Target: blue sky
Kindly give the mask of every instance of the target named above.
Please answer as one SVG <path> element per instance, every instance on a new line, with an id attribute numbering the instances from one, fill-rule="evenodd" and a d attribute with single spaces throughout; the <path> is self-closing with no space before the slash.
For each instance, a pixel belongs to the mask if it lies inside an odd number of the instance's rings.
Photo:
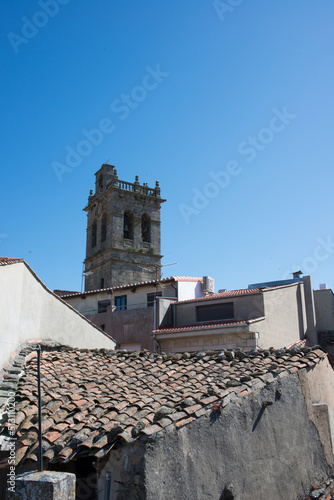
<path id="1" fill-rule="evenodd" d="M 163 270 L 163 275 L 213 276 L 217 289 L 247 287 L 250 283 L 281 279 L 299 269 L 312 276 L 314 289 L 324 282 L 333 289 L 334 237 L 332 205 L 333 195 L 334 66 L 333 61 L 334 33 L 334 3 L 330 0 L 318 3 L 308 0 L 283 1 L 209 0 L 134 1 L 23 0 L 3 3 L 0 25 L 2 65 L 1 94 L 2 123 L 1 136 L 2 194 L 1 198 L 0 255 L 24 258 L 49 288 L 80 289 L 82 264 L 85 257 L 86 213 L 82 211 L 94 182 L 94 174 L 105 161 L 117 166 L 119 179 L 131 182 L 139 175 L 139 180 L 153 186 L 158 178 L 166 202 L 162 210 L 162 264 L 178 263 Z"/>

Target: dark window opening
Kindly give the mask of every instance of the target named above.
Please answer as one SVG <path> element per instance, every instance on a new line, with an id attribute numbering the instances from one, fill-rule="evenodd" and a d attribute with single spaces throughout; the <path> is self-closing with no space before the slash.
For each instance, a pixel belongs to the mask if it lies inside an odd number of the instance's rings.
<path id="1" fill-rule="evenodd" d="M 98 184 L 101 191 L 103 188 L 103 175 L 102 173 L 99 177 L 99 178 Z"/>
<path id="2" fill-rule="evenodd" d="M 107 312 L 107 308 L 111 305 L 111 300 L 101 300 L 103 301 L 98 301 L 98 313 L 105 313 Z M 102 329 L 102 324 L 101 327 Z"/>
<path id="3" fill-rule="evenodd" d="M 101 227 L 101 242 L 102 242 L 106 240 L 107 228 L 107 219 L 106 214 L 103 214 L 102 218 Z"/>
<path id="4" fill-rule="evenodd" d="M 151 241 L 151 220 L 148 214 L 143 214 L 141 220 L 141 224 L 142 240 L 143 242 L 147 242 L 150 243 Z"/>
<path id="5" fill-rule="evenodd" d="M 127 296 L 125 295 L 123 296 L 121 296 L 115 297 L 115 303 L 116 309 L 117 311 L 126 310 L 127 308 Z"/>
<path id="6" fill-rule="evenodd" d="M 104 332 L 105 330 L 105 324 L 101 324 L 100 327 Z"/>
<path id="7" fill-rule="evenodd" d="M 147 307 L 152 307 L 154 304 L 155 297 L 162 297 L 162 291 L 160 291 L 158 292 L 148 293 L 147 296 Z"/>
<path id="8" fill-rule="evenodd" d="M 104 287 L 104 278 L 101 278 L 100 283 L 100 289 L 103 289 Z"/>
<path id="9" fill-rule="evenodd" d="M 201 306 L 196 306 L 196 321 L 199 322 L 234 319 L 234 307 L 233 302 L 227 302 L 225 303 L 217 304 Z"/>
<path id="10" fill-rule="evenodd" d="M 133 213 L 130 211 L 125 211 L 124 214 L 124 238 L 127 239 L 133 240 L 134 237 L 133 232 Z"/>
<path id="11" fill-rule="evenodd" d="M 92 248 L 96 246 L 97 240 L 97 224 L 96 220 L 94 220 L 92 225 L 91 240 L 91 244 Z"/>

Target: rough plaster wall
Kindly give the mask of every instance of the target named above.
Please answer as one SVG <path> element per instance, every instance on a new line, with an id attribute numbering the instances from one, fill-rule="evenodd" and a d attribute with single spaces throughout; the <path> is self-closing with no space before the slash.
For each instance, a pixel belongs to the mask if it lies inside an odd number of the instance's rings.
<path id="1" fill-rule="evenodd" d="M 302 389 L 305 397 L 307 408 L 311 420 L 315 423 L 319 422 L 322 427 L 322 431 L 320 435 L 325 449 L 327 460 L 333 462 L 334 427 L 334 381 L 333 370 L 327 358 L 309 370 L 301 370 L 299 373 Z M 323 419 L 320 418 L 319 409 L 322 414 L 321 406 L 326 406 L 327 412 Z M 326 419 L 328 419 L 328 429 L 326 425 Z"/>
<path id="2" fill-rule="evenodd" d="M 147 500 L 204 500 L 209 499 L 220 500 L 226 484 L 232 483 L 235 491 L 234 500 L 262 500 L 273 499 L 296 500 L 302 498 L 312 482 L 329 476 L 331 470 L 325 459 L 323 450 L 317 430 L 309 418 L 298 377 L 290 376 L 276 382 L 275 388 L 271 387 L 244 400 L 239 404 L 234 403 L 224 409 L 222 414 L 216 420 L 205 417 L 179 430 L 158 438 L 148 447 L 145 459 Z M 262 403 L 270 400 L 273 404 L 263 409 Z M 278 394 L 274 390 L 281 390 L 280 400 Z"/>

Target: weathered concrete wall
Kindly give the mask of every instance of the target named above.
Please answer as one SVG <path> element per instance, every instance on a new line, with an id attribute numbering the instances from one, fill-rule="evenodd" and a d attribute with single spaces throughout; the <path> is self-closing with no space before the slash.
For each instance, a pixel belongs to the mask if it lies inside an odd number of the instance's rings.
<path id="1" fill-rule="evenodd" d="M 152 500 L 206 500 L 230 498 L 237 500 L 260 500 L 264 499 L 295 500 L 303 498 L 312 483 L 329 477 L 333 470 L 327 461 L 317 428 L 310 419 L 298 375 L 279 376 L 273 383 L 258 390 L 246 398 L 239 398 L 225 407 L 221 414 L 213 412 L 210 416 L 205 416 L 178 430 L 162 433 L 146 443 L 144 438 L 111 453 L 102 470 L 99 483 L 99 500 L 104 498 L 103 484 L 106 471 L 112 471 L 112 500 L 126 500 L 133 498 Z M 232 485 L 233 497 L 225 497 L 223 492 L 228 485 Z"/>
<path id="2" fill-rule="evenodd" d="M 314 290 L 314 296 L 316 315 L 316 319 L 317 327 L 318 331 L 334 330 L 334 297 L 333 293 L 331 289 L 326 289 L 322 290 Z"/>
<path id="3" fill-rule="evenodd" d="M 89 320 L 100 327 L 104 326 L 105 331 L 110 332 L 118 347 L 123 348 L 122 344 L 140 344 L 140 348 L 152 350 L 154 349 L 154 340 L 152 334 L 154 322 L 154 307 L 148 307 L 144 308 L 121 311 L 115 311 L 113 313 L 109 307 L 106 313 L 104 313 L 89 315 Z"/>
<path id="4" fill-rule="evenodd" d="M 79 348 L 106 348 L 113 349 L 115 344 L 112 340 L 65 303 L 44 286 L 33 274 L 23 262 L 0 267 L 0 333 L 1 337 L 0 364 L 0 369 L 20 344 L 29 340 L 50 339 Z"/>
<path id="5" fill-rule="evenodd" d="M 162 351 L 168 353 L 189 352 L 226 349 L 234 349 L 238 347 L 245 349 L 250 349 L 256 347 L 256 342 L 254 333 L 247 331 L 243 331 L 230 328 L 226 328 L 223 330 L 206 330 L 191 332 L 185 332 L 178 339 L 176 334 L 157 335 Z"/>
<path id="6" fill-rule="evenodd" d="M 265 322 L 258 325 L 259 337 L 259 347 L 266 349 L 272 346 L 276 348 L 287 346 L 303 338 L 307 328 L 303 284 L 297 284 L 290 287 L 286 287 L 265 291 L 263 291 Z"/>

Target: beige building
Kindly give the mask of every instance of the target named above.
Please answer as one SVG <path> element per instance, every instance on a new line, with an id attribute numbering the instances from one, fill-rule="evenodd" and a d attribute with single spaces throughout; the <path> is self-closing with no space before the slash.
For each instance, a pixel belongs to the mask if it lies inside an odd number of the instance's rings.
<path id="1" fill-rule="evenodd" d="M 170 317 L 174 319 L 172 325 L 161 325 L 153 334 L 161 350 L 165 352 L 180 352 L 219 349 L 233 349 L 238 347 L 244 349 L 278 347 L 288 346 L 302 339 L 307 338 L 310 344 L 317 344 L 317 337 L 311 278 L 307 276 L 299 280 L 288 280 L 284 282 L 277 282 L 271 286 L 258 284 L 256 288 L 228 291 L 208 295 L 204 297 L 176 302 L 169 306 L 173 311 Z"/>
<path id="2" fill-rule="evenodd" d="M 55 290 L 65 301 L 100 328 L 112 335 L 121 349 L 134 350 L 148 349 L 154 351 L 158 348 L 151 332 L 161 325 L 170 324 L 171 320 L 169 316 L 173 313 L 170 307 L 171 302 L 201 297 L 213 290 L 214 284 L 211 278 L 196 278 L 180 276 L 174 276 L 158 280 L 144 281 L 111 288 L 93 290 L 84 292 L 70 292 Z"/>
<path id="3" fill-rule="evenodd" d="M 1 256 L 0 261 L 0 356 L 0 369 L 5 364 L 20 345 L 28 341 L 50 339 L 60 343 L 80 348 L 106 348 L 113 349 L 116 345 L 112 337 L 104 332 L 46 287 L 34 272 L 23 259 L 12 259 Z"/>

